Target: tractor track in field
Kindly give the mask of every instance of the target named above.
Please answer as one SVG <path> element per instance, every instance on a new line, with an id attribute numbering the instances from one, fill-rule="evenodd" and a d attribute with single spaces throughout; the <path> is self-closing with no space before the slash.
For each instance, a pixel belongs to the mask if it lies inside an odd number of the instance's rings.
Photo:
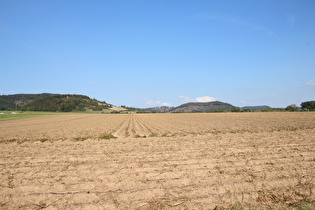
<path id="1" fill-rule="evenodd" d="M 128 116 L 115 130 L 111 133 L 116 137 L 125 137 L 126 135 L 126 133 L 128 129 L 130 121 L 130 115 L 128 115 Z"/>
<path id="2" fill-rule="evenodd" d="M 141 119 L 141 115 L 131 114 L 129 114 L 127 118 L 111 133 L 116 137 L 127 138 L 136 138 L 157 137 L 167 137 L 180 135 L 184 136 L 185 135 L 192 134 L 191 132 L 176 128 L 158 125 L 151 122 L 143 121 L 145 120 Z"/>
<path id="3" fill-rule="evenodd" d="M 153 121 L 153 122 L 154 123 L 143 120 L 146 118 L 139 119 L 141 118 L 141 114 L 140 117 L 138 119 L 141 123 L 142 124 L 151 132 L 151 136 L 183 136 L 191 134 L 195 134 L 193 132 L 188 130 L 182 129 L 177 128 L 173 123 L 173 125 L 169 124 L 160 124 Z"/>
<path id="4" fill-rule="evenodd" d="M 111 133 L 115 136 L 118 137 L 126 138 L 131 137 L 141 138 L 142 136 L 143 138 L 147 137 L 152 136 L 156 133 L 159 132 L 154 126 L 149 126 L 151 125 L 146 124 L 141 120 L 134 114 L 129 114 L 127 118 Z"/>

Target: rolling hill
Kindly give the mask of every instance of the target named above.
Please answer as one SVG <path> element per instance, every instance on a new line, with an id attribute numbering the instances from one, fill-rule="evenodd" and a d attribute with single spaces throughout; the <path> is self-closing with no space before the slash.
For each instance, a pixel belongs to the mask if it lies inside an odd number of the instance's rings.
<path id="1" fill-rule="evenodd" d="M 215 102 L 194 102 L 186 103 L 176 107 L 164 107 L 166 106 L 141 109 L 137 109 L 138 112 L 163 113 L 184 113 L 213 112 L 219 112 L 234 111 L 239 110 L 241 109 L 230 104 L 218 101 L 213 101 Z"/>
<path id="2" fill-rule="evenodd" d="M 230 111 L 239 110 L 239 108 L 227 103 L 222 102 L 218 101 L 213 101 L 215 102 L 192 102 L 181 105 L 172 109 L 170 112 L 194 112 L 211 112 Z"/>
<path id="3" fill-rule="evenodd" d="M 108 109 L 112 107 L 112 105 L 105 102 L 97 101 L 99 100 L 89 98 L 89 97 L 84 95 L 66 94 L 55 94 L 44 93 L 40 94 L 26 94 L 4 95 L 0 96 L 0 110 L 8 110 L 31 111 L 54 111 L 52 112 L 58 111 L 62 112 L 79 111 L 85 111 L 90 109 L 96 111 L 101 111 L 104 109 Z"/>

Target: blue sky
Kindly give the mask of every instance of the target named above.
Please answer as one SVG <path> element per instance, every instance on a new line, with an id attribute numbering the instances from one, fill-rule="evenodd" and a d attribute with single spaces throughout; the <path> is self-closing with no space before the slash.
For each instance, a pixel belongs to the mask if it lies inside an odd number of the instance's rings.
<path id="1" fill-rule="evenodd" d="M 315 0 L 309 0 L 133 0 L 0 0 L 0 94 L 35 93 L 60 93 L 83 94 L 118 106 L 123 105 L 138 107 L 150 107 L 166 105 L 177 106 L 185 102 L 218 100 L 238 106 L 267 105 L 274 107 L 285 107 L 291 104 L 299 104 L 304 101 L 315 100 Z"/>

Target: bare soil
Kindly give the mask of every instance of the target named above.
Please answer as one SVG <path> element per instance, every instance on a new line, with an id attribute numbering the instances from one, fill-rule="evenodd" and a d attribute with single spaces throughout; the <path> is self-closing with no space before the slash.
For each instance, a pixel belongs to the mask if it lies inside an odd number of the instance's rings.
<path id="1" fill-rule="evenodd" d="M 248 208 L 279 209 L 289 209 L 302 202 L 315 203 L 315 112 L 308 113 L 232 113 L 210 114 L 134 114 L 119 115 L 90 114 L 51 116 L 0 122 L 0 209 L 161 209 L 165 208 L 178 209 L 213 209 L 217 207 L 230 207 L 237 204 Z M 106 139 L 100 138 L 105 134 L 111 134 L 118 138 Z"/>

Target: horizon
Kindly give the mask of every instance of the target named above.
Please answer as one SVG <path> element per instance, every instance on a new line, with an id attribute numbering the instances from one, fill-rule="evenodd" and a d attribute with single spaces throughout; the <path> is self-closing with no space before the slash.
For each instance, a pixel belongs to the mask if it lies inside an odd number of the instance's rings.
<path id="1" fill-rule="evenodd" d="M 51 93 L 30 93 L 32 94 L 24 93 L 18 93 L 14 94 L 0 95 L 0 96 L 4 96 L 21 95 L 29 95 L 34 94 L 34 95 L 38 94 L 38 95 L 42 94 L 61 95 L 80 95 L 89 97 L 89 98 L 94 100 L 95 99 L 99 101 L 100 102 L 104 102 L 108 104 L 112 105 L 116 107 L 121 107 L 125 106 L 130 108 L 143 109 L 159 108 L 166 107 L 171 108 L 175 108 L 185 104 L 194 103 L 208 103 L 217 102 L 226 103 L 239 108 L 250 107 L 262 107 L 266 106 L 271 108 L 274 109 L 281 108 L 279 109 L 285 108 L 288 106 L 295 105 L 300 106 L 301 104 L 302 103 L 307 101 L 304 101 L 299 104 L 292 104 L 288 105 L 285 107 L 272 107 L 266 104 L 251 105 L 241 106 L 237 106 L 233 104 L 227 102 L 216 100 L 215 101 L 201 102 L 195 101 L 185 102 L 176 106 L 170 106 L 164 105 L 156 106 L 138 107 L 131 107 L 124 105 L 116 105 L 111 103 L 107 101 L 103 101 L 96 98 L 93 98 L 87 95 L 81 94 L 69 94 Z"/>
<path id="2" fill-rule="evenodd" d="M 0 71 L 2 78 L 0 89 L 0 95 L 51 93 L 85 95 L 115 105 L 142 108 L 168 106 L 175 107 L 188 102 L 202 102 L 221 101 L 238 107 L 267 105 L 274 108 L 283 107 L 294 104 L 299 106 L 302 102 L 315 100 L 315 21 L 315 2 L 311 0 L 264 0 L 252 1 L 248 0 L 234 1 L 229 0 L 219 1 L 166 0 L 154 1 L 137 0 L 133 1 L 107 1 L 95 0 L 90 2 L 69 0 L 61 1 L 19 1 L 2 0 L 0 5 Z"/>

